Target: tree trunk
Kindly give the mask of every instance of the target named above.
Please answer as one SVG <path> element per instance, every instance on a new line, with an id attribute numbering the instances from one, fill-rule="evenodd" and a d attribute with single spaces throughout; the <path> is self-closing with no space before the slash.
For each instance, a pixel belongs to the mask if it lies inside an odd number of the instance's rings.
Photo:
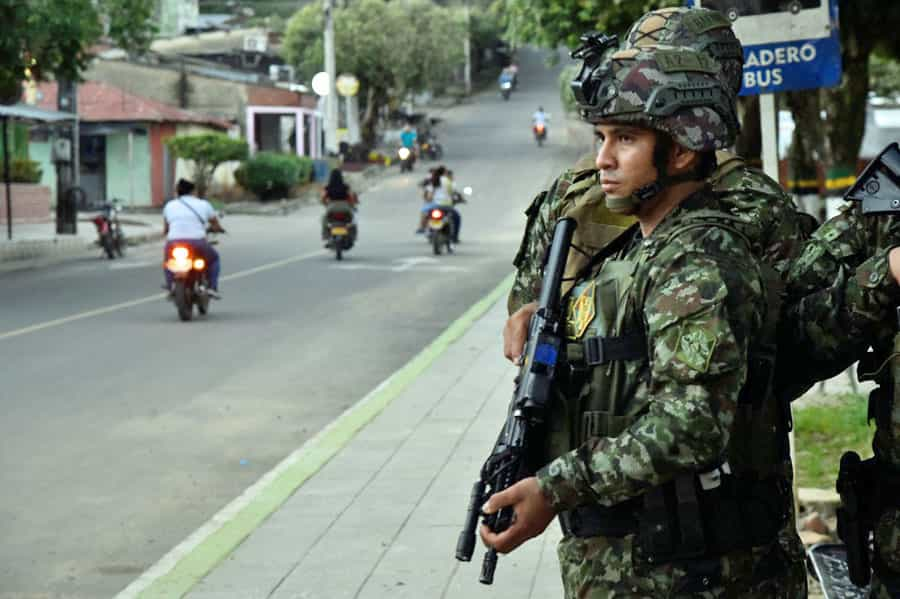
<path id="1" fill-rule="evenodd" d="M 742 129 L 735 146 L 737 154 L 755 166 L 761 166 L 761 145 L 760 116 L 758 96 L 744 96 L 739 98 L 738 108 L 741 114 Z"/>
<path id="2" fill-rule="evenodd" d="M 380 108 L 382 104 L 383 95 L 380 89 L 370 85 L 367 89 L 366 107 L 361 124 L 361 134 L 363 142 L 367 147 L 372 148 L 377 145 L 377 135 L 376 130 Z"/>
<path id="3" fill-rule="evenodd" d="M 791 112 L 795 125 L 788 153 L 789 190 L 801 199 L 801 207 L 812 214 L 821 222 L 825 217 L 825 205 L 819 193 L 818 180 L 818 164 L 825 163 L 824 126 L 821 116 L 821 97 L 818 89 L 787 92 L 783 95 Z"/>
<path id="4" fill-rule="evenodd" d="M 841 86 L 825 91 L 825 105 L 828 116 L 826 130 L 831 158 L 830 166 L 847 172 L 852 175 L 856 175 L 856 166 L 866 124 L 867 97 L 869 88 L 869 57 L 871 50 L 868 43 L 858 43 L 853 38 L 843 52 L 843 74 Z"/>

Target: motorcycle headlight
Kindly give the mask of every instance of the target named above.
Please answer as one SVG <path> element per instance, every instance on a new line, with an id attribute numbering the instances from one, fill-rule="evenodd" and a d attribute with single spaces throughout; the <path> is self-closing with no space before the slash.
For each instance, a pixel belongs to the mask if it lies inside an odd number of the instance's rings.
<path id="1" fill-rule="evenodd" d="M 410 151 L 408 148 L 404 147 L 398 150 L 398 155 L 401 160 L 406 160 L 410 155 Z"/>

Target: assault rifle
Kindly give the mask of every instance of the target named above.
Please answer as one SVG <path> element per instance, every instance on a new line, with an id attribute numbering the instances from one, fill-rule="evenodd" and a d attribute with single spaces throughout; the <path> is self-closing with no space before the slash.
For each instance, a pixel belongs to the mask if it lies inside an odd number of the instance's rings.
<path id="1" fill-rule="evenodd" d="M 573 234 L 577 224 L 574 219 L 564 218 L 557 223 L 544 273 L 537 310 L 531 319 L 527 341 L 506 421 L 490 455 L 481 469 L 480 478 L 473 486 L 463 530 L 459 537 L 456 550 L 456 559 L 470 562 L 474 550 L 479 516 L 484 516 L 483 522 L 493 531 L 498 533 L 510 528 L 515 514 L 511 507 L 504 508 L 493 514 L 483 515 L 480 508 L 489 497 L 534 474 L 536 466 L 529 458 L 543 440 L 543 427 L 549 404 L 551 386 L 564 333 L 565 322 L 560 303 L 560 287 Z M 494 547 L 485 553 L 479 580 L 484 584 L 492 584 L 498 556 Z"/>
<path id="2" fill-rule="evenodd" d="M 888 145 L 874 160 L 869 163 L 853 185 L 844 196 L 845 200 L 862 202 L 862 214 L 895 213 L 900 213 L 900 145 L 895 142 Z"/>

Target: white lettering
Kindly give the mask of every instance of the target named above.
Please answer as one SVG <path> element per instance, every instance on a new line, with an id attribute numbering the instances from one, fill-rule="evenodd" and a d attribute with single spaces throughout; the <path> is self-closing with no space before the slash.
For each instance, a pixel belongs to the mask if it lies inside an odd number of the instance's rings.
<path id="1" fill-rule="evenodd" d="M 774 59 L 774 54 L 771 50 L 767 49 L 763 49 L 759 51 L 760 57 L 761 66 L 767 66 L 771 65 Z"/>
<path id="2" fill-rule="evenodd" d="M 747 67 L 756 67 L 760 66 L 756 54 L 753 52 L 749 52 L 747 60 L 744 66 Z"/>
<path id="3" fill-rule="evenodd" d="M 772 84 L 776 86 L 782 85 L 783 83 L 782 71 L 780 68 L 772 69 Z"/>
<path id="4" fill-rule="evenodd" d="M 778 86 L 783 85 L 784 81 L 783 73 L 781 68 L 775 68 L 758 71 L 744 71 L 743 76 L 744 88 L 748 90 L 754 88 L 764 88 L 772 86 Z"/>
<path id="5" fill-rule="evenodd" d="M 749 89 L 756 87 L 754 72 L 744 71 L 743 75 L 744 83 L 744 88 Z"/>
<path id="6" fill-rule="evenodd" d="M 809 43 L 806 43 L 801 46 L 799 50 L 800 55 L 802 59 L 807 62 L 811 62 L 815 59 L 816 55 L 816 51 L 815 46 Z"/>
<path id="7" fill-rule="evenodd" d="M 787 48 L 788 63 L 800 62 L 799 53 L 799 48 L 792 46 Z"/>
<path id="8" fill-rule="evenodd" d="M 780 47 L 775 49 L 775 63 L 779 65 L 785 64 L 785 47 Z"/>

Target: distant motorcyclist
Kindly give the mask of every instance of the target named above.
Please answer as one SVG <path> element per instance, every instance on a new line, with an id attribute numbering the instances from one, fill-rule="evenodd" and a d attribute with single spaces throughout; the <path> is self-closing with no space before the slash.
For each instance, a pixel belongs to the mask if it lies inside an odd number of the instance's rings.
<path id="1" fill-rule="evenodd" d="M 410 123 L 406 123 L 400 135 L 401 145 L 411 151 L 415 155 L 418 136 L 417 131 L 411 127 Z"/>
<path id="2" fill-rule="evenodd" d="M 350 220 L 348 224 L 352 241 L 355 242 L 357 237 L 357 220 L 355 214 L 359 202 L 357 194 L 344 182 L 341 169 L 336 168 L 331 171 L 328 183 L 322 192 L 321 201 L 326 209 L 321 221 L 321 232 L 323 240 L 328 241 L 330 236 L 328 224 L 329 218 L 332 214 L 341 213 L 349 215 Z"/>
<path id="3" fill-rule="evenodd" d="M 449 213 L 453 223 L 453 235 L 452 239 L 454 243 L 459 243 L 459 232 L 461 225 L 461 216 L 455 208 L 455 204 L 465 202 L 461 195 L 454 191 L 453 172 L 442 165 L 431 170 L 430 178 L 424 186 L 425 194 L 425 202 L 421 209 L 419 228 L 415 232 L 419 234 L 424 233 L 429 214 L 434 208 L 439 208 Z"/>
<path id="4" fill-rule="evenodd" d="M 546 125 L 550 118 L 548 114 L 544 112 L 543 106 L 539 106 L 536 111 L 532 116 L 532 123 L 535 127 L 539 125 L 546 127 Z"/>
<path id="5" fill-rule="evenodd" d="M 166 203 L 163 211 L 164 223 L 164 233 L 167 239 L 164 251 L 164 262 L 168 257 L 171 246 L 180 242 L 191 246 L 204 257 L 207 263 L 210 288 L 209 296 L 217 299 L 221 298 L 218 288 L 220 269 L 220 255 L 206 239 L 207 232 L 225 232 L 218 219 L 216 211 L 208 201 L 192 195 L 195 185 L 191 182 L 181 178 L 176 185 L 176 197 Z M 164 268 L 165 287 L 171 294 L 173 290 L 173 274 Z"/>

